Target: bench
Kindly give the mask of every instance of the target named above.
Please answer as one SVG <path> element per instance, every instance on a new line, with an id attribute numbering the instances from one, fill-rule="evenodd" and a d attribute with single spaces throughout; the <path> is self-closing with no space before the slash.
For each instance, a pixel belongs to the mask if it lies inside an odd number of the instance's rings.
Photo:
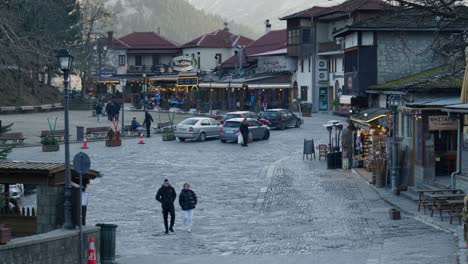
<path id="1" fill-rule="evenodd" d="M 7 144 L 8 142 L 17 143 L 23 143 L 24 139 L 23 134 L 20 132 L 12 132 L 8 133 L 4 133 L 0 134 L 0 143 L 3 144 Z"/>
<path id="2" fill-rule="evenodd" d="M 35 109 L 35 107 L 33 106 L 22 106 L 20 107 L 21 111 L 25 112 L 28 111 L 34 111 Z"/>
<path id="3" fill-rule="evenodd" d="M 59 110 L 64 109 L 63 105 L 61 104 L 63 103 L 55 103 L 52 105 L 54 110 Z"/>
<path id="4" fill-rule="evenodd" d="M 4 107 L 0 107 L 0 112 L 14 112 L 16 111 L 16 107 L 14 106 L 2 106 Z"/>
<path id="5" fill-rule="evenodd" d="M 141 132 L 146 133 L 146 129 L 142 127 L 140 127 L 140 130 L 134 130 L 131 125 L 128 125 L 124 126 L 124 134 L 125 136 L 134 137 L 138 137 Z"/>
<path id="6" fill-rule="evenodd" d="M 159 123 L 155 126 L 153 126 L 153 131 L 154 129 L 155 133 L 162 133 L 164 129 L 164 128 L 168 128 L 172 125 L 171 124 L 170 122 L 163 122 Z"/>
<path id="7" fill-rule="evenodd" d="M 107 133 L 112 129 L 109 127 L 92 127 L 90 128 L 86 128 L 86 134 L 88 139 L 102 139 L 107 137 Z"/>
<path id="8" fill-rule="evenodd" d="M 43 111 L 51 111 L 49 110 L 53 109 L 53 105 L 51 104 L 43 104 L 45 105 L 40 105 L 40 110 Z"/>
<path id="9" fill-rule="evenodd" d="M 424 212 L 425 215 L 426 211 L 426 206 L 432 206 L 433 203 L 433 199 L 429 196 L 424 194 L 430 194 L 428 195 L 437 194 L 451 193 L 454 194 L 459 193 L 463 193 L 463 190 L 459 189 L 416 189 L 418 190 L 414 190 L 419 194 L 418 203 L 418 212 L 419 212 L 422 205 Z"/>
<path id="10" fill-rule="evenodd" d="M 443 221 L 443 216 L 442 214 L 444 211 L 450 213 L 453 209 L 451 204 L 447 202 L 450 200 L 454 200 L 463 199 L 466 195 L 462 193 L 458 194 L 452 194 L 454 193 L 450 194 L 433 194 L 429 196 L 432 200 L 431 213 L 431 218 L 433 215 L 434 211 L 439 211 L 440 215 L 441 221 Z"/>
<path id="11" fill-rule="evenodd" d="M 60 142 L 64 142 L 65 130 L 55 130 L 54 135 L 55 139 Z M 52 135 L 52 132 L 48 130 L 42 130 L 41 133 L 40 137 L 42 138 L 47 137 Z"/>
<path id="12" fill-rule="evenodd" d="M 447 200 L 447 202 L 450 206 L 451 204 L 451 209 L 449 213 L 450 219 L 450 224 L 454 223 L 453 222 L 453 218 L 456 217 L 458 218 L 460 226 L 462 223 L 462 215 L 464 204 L 464 199 L 459 199 L 461 200 Z"/>

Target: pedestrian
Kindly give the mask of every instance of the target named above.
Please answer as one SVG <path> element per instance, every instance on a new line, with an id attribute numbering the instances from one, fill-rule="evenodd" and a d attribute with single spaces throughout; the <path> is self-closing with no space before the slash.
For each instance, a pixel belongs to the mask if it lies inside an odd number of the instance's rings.
<path id="1" fill-rule="evenodd" d="M 106 103 L 105 112 L 107 113 L 108 121 L 112 121 L 112 119 L 113 115 L 112 117 L 113 111 L 112 102 L 110 101 L 108 101 L 107 105 Z"/>
<path id="2" fill-rule="evenodd" d="M 146 109 L 145 114 L 145 118 L 143 124 L 144 127 L 145 125 L 147 132 L 147 138 L 151 137 L 150 136 L 151 126 L 152 122 L 154 122 L 153 118 L 152 117 Z"/>
<path id="3" fill-rule="evenodd" d="M 181 192 L 179 195 L 179 203 L 182 209 L 183 213 L 183 218 L 184 228 L 189 232 L 191 232 L 193 215 L 193 208 L 194 210 L 197 204 L 197 197 L 194 191 L 190 189 L 190 185 L 187 183 L 185 183 Z"/>
<path id="4" fill-rule="evenodd" d="M 101 120 L 101 119 L 103 108 L 101 104 L 101 102 L 98 102 L 95 107 L 96 114 L 97 118 L 97 122 L 99 122 L 100 124 Z"/>
<path id="5" fill-rule="evenodd" d="M 243 140 L 243 142 L 242 146 L 246 147 L 247 145 L 248 147 L 248 140 L 249 131 L 247 118 L 244 118 L 242 122 L 241 123 L 240 128 L 240 132 L 242 136 Z"/>
<path id="6" fill-rule="evenodd" d="M 165 229 L 165 234 L 169 234 L 169 231 L 174 232 L 173 228 L 175 220 L 175 213 L 174 202 L 176 198 L 176 194 L 177 195 L 175 190 L 171 185 L 167 178 L 165 179 L 163 184 L 159 190 L 158 191 L 155 198 L 157 201 L 161 203 L 164 223 Z M 168 226 L 168 217 L 169 213 L 171 215 L 171 219 L 170 226 Z"/>
<path id="7" fill-rule="evenodd" d="M 118 103 L 115 102 L 113 106 L 114 116 L 113 114 L 114 118 L 114 119 L 112 120 L 117 121 L 119 120 L 120 111 L 121 107 L 121 105 L 122 104 Z"/>

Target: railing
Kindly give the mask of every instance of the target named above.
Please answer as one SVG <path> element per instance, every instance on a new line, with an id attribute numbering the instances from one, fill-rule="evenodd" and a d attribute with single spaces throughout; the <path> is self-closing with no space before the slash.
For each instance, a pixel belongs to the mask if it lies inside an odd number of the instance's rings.
<path id="1" fill-rule="evenodd" d="M 19 210 L 12 210 L 4 208 L 0 209 L 0 223 L 12 229 L 12 234 L 16 237 L 33 235 L 37 233 L 37 221 L 36 212 L 35 208 L 24 207 Z"/>
<path id="2" fill-rule="evenodd" d="M 138 66 L 131 65 L 129 66 L 128 67 L 128 73 L 149 73 L 153 72 L 153 67 L 152 65 L 148 65 Z"/>
<path id="3" fill-rule="evenodd" d="M 335 41 L 331 41 L 329 42 L 325 42 L 319 43 L 319 47 L 318 48 L 319 52 L 338 51 L 342 49 L 342 45 L 341 44 L 337 44 Z"/>

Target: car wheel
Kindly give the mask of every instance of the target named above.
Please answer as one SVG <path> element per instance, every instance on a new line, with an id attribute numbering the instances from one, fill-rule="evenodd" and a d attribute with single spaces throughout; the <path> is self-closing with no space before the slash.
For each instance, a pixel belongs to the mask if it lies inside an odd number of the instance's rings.
<path id="1" fill-rule="evenodd" d="M 198 141 L 203 142 L 206 140 L 206 134 L 207 133 L 203 132 L 199 135 Z"/>
<path id="2" fill-rule="evenodd" d="M 298 120 L 297 119 L 295 127 L 298 128 L 300 128 L 301 124 L 301 122 L 302 121 Z"/>
<path id="3" fill-rule="evenodd" d="M 179 139 L 178 137 L 179 141 L 183 142 L 187 139 L 183 138 L 180 138 L 179 136 Z"/>
<path id="4" fill-rule="evenodd" d="M 263 138 L 263 140 L 268 140 L 270 137 L 270 133 L 267 129 L 267 131 L 265 131 Z"/>
<path id="5" fill-rule="evenodd" d="M 286 127 L 284 121 L 281 123 L 280 130 L 285 130 Z"/>
<path id="6" fill-rule="evenodd" d="M 226 143 L 226 140 L 222 139 L 221 140 L 222 143 Z"/>

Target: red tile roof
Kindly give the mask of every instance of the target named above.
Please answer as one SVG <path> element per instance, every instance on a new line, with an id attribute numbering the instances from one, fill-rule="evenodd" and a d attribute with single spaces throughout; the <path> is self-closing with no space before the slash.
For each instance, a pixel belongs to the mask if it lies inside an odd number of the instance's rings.
<path id="1" fill-rule="evenodd" d="M 252 60 L 252 55 L 283 49 L 287 47 L 287 29 L 281 30 L 273 30 L 261 37 L 257 40 L 246 47 L 243 52 L 244 57 L 243 60 L 243 66 L 247 66 L 248 62 Z M 235 55 L 222 63 L 221 68 L 231 68 L 236 67 L 239 63 L 239 55 Z"/>
<path id="2" fill-rule="evenodd" d="M 224 48 L 228 48 L 232 47 L 236 45 L 248 45 L 254 41 L 250 39 L 241 35 L 237 35 L 232 33 L 227 30 L 218 30 L 213 32 L 205 34 L 181 46 L 185 48 L 194 47 L 209 47 Z"/>
<path id="3" fill-rule="evenodd" d="M 280 18 L 280 20 L 285 20 L 293 18 L 309 18 L 314 16 L 320 12 L 324 9 L 326 9 L 326 7 L 314 6 L 313 7 L 296 13 L 289 15 L 285 17 Z"/>
<path id="4" fill-rule="evenodd" d="M 179 48 L 177 44 L 153 32 L 134 32 L 120 38 L 119 40 L 126 44 L 133 49 L 175 49 Z"/>

